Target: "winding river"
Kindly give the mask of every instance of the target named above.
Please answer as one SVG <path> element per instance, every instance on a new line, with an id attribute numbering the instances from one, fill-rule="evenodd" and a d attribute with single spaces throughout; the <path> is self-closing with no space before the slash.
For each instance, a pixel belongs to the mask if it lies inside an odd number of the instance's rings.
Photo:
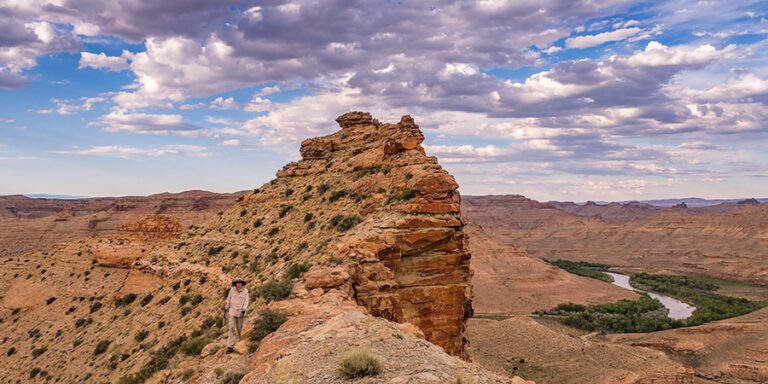
<path id="1" fill-rule="evenodd" d="M 604 272 L 613 277 L 614 281 L 611 283 L 620 287 L 634 291 L 647 293 L 650 297 L 659 301 L 670 311 L 668 316 L 672 319 L 681 320 L 690 317 L 696 309 L 695 307 L 673 298 L 655 293 L 642 291 L 634 288 L 629 284 L 630 277 L 626 275 L 612 272 Z"/>

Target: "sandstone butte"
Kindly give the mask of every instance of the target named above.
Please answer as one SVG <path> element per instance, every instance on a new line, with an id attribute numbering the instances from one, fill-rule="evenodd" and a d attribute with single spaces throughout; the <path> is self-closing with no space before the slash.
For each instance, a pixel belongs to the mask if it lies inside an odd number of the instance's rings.
<path id="1" fill-rule="evenodd" d="M 460 215 L 460 199 L 455 180 L 421 146 L 423 135 L 410 115 L 393 124 L 380 123 L 366 112 L 349 112 L 337 118 L 341 131 L 301 143 L 301 160 L 286 165 L 271 182 L 238 198 L 237 204 L 201 226 L 190 226 L 186 232 L 169 216 L 153 216 L 121 228 L 116 234 L 58 244 L 50 249 L 2 259 L 0 323 L 0 376 L 7 382 L 38 380 L 69 382 L 163 383 L 168 382 L 215 383 L 243 375 L 241 383 L 333 383 L 337 382 L 436 383 L 525 383 L 523 379 L 497 376 L 467 361 L 466 319 L 472 315 L 470 254 Z M 240 343 L 235 354 L 223 353 L 224 330 L 220 323 L 224 292 L 233 277 L 246 278 L 255 298 L 244 328 L 244 340 L 251 339 L 265 309 L 284 312 L 288 320 L 260 341 Z M 357 347 L 369 348 L 384 364 L 383 372 L 373 377 L 347 381 L 340 375 L 337 363 L 342 353 Z M 263 287 L 277 283 L 288 284 L 290 295 L 266 301 Z"/>

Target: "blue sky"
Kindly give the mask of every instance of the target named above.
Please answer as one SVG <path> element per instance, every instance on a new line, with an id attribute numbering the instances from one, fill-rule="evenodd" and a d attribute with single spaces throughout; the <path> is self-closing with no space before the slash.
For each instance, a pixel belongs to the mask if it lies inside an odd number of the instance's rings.
<path id="1" fill-rule="evenodd" d="M 163 3 L 145 0 L 96 1 L 91 0 L 0 1 L 0 194 L 39 193 L 96 196 L 142 194 L 199 189 L 226 192 L 253 188 L 271 179 L 284 163 L 297 159 L 301 140 L 335 131 L 334 117 L 349 110 L 367 110 L 386 122 L 411 113 L 427 135 L 425 148 L 456 176 L 463 194 L 521 194 L 541 200 L 621 200 L 692 196 L 715 198 L 764 196 L 768 181 L 768 11 L 765 2 L 572 0 L 447 2 L 315 1 L 194 0 Z"/>

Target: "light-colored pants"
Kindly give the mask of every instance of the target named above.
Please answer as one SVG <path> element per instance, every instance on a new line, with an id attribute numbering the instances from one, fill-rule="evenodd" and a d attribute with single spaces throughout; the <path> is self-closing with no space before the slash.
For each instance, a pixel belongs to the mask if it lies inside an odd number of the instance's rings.
<path id="1" fill-rule="evenodd" d="M 233 348 L 236 343 L 240 341 L 243 324 L 244 317 L 240 317 L 228 316 L 228 333 L 227 348 Z"/>

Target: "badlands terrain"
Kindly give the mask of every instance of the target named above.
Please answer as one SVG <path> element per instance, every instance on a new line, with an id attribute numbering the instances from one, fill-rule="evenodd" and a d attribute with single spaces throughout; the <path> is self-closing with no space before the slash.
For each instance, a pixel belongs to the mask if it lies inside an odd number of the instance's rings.
<path id="1" fill-rule="evenodd" d="M 251 191 L 223 194 L 198 191 L 153 196 L 64 200 L 0 196 L 0 382 L 231 383 L 325 383 L 350 382 L 421 383 L 501 383 L 534 380 L 538 383 L 758 383 L 768 381 L 768 309 L 699 326 L 640 334 L 603 334 L 578 330 L 531 313 L 567 302 L 589 305 L 639 298 L 638 294 L 599 280 L 575 275 L 544 261 L 558 259 L 600 262 L 624 273 L 643 272 L 719 278 L 720 293 L 762 301 L 768 300 L 768 208 L 756 200 L 683 205 L 678 202 L 581 204 L 537 201 L 518 196 L 458 196 L 456 181 L 420 145 L 424 137 L 408 115 L 396 124 L 383 124 L 363 112 L 339 116 L 340 132 L 302 143 L 302 160 L 285 166 L 272 181 Z M 222 350 L 225 328 L 221 324 L 224 291 L 232 277 L 247 278 L 254 300 L 237 353 L 229 355 Z M 338 362 L 344 352 L 362 347 L 385 364 L 377 376 L 350 381 L 339 373 Z"/>

